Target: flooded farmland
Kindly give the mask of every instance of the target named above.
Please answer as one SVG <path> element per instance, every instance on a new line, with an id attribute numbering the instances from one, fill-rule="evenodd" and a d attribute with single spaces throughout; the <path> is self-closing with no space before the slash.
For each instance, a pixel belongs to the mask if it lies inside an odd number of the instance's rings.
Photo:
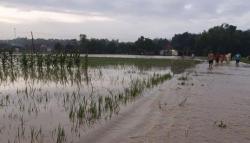
<path id="1" fill-rule="evenodd" d="M 91 57 L 93 58 L 81 57 L 78 55 L 20 55 L 17 56 L 10 53 L 2 53 L 0 64 L 0 142 L 13 143 L 24 143 L 29 142 L 34 143 L 53 142 L 57 143 L 66 142 L 77 142 L 87 129 L 94 127 L 96 123 L 104 122 L 119 114 L 119 110 L 124 106 L 128 105 L 141 96 L 148 90 L 171 78 L 174 74 L 182 72 L 186 68 L 193 66 L 196 62 L 177 60 L 139 59 L 111 58 Z"/>

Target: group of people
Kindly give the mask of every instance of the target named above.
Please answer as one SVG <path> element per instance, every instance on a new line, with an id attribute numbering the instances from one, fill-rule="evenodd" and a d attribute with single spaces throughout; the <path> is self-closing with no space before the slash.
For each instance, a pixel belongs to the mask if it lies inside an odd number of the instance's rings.
<path id="1" fill-rule="evenodd" d="M 214 60 L 216 63 L 217 64 L 222 63 L 227 62 L 225 63 L 230 63 L 230 62 L 232 58 L 231 53 L 226 54 L 222 54 L 218 53 L 214 54 L 213 52 L 209 52 L 208 56 L 209 66 L 210 70 L 213 66 Z M 241 56 L 238 52 L 234 57 L 235 61 L 236 61 L 236 65 L 238 66 L 241 58 Z"/>

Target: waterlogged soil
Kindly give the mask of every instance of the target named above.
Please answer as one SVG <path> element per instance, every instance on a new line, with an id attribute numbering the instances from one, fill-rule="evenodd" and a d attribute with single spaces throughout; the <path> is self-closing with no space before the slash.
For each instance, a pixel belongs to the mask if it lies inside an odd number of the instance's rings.
<path id="1" fill-rule="evenodd" d="M 55 67 L 50 69 L 42 68 L 22 68 L 14 66 L 0 67 L 0 142 L 7 143 L 41 143 L 50 142 L 61 143 L 65 142 L 114 143 L 153 143 L 151 142 L 163 143 L 167 142 L 174 143 L 192 142 L 225 143 L 231 142 L 250 143 L 250 87 L 250 65 L 241 63 L 237 68 L 234 63 L 217 65 L 211 70 L 208 69 L 207 63 L 200 64 L 194 68 L 186 70 L 186 72 L 181 74 L 175 75 L 172 73 L 179 73 L 184 70 L 176 64 L 174 67 L 166 66 L 155 67 L 147 66 L 144 68 L 127 64 L 120 65 L 116 63 L 109 66 L 104 60 L 105 66 L 91 66 L 88 68 L 75 68 L 77 67 L 65 68 Z M 173 77 L 170 81 L 171 74 Z"/>
<path id="2" fill-rule="evenodd" d="M 235 67 L 235 63 L 217 65 L 211 70 L 208 69 L 208 63 L 203 63 L 192 69 L 188 70 L 184 73 L 176 76 L 169 81 L 147 92 L 145 97 L 138 99 L 130 106 L 125 107 L 121 110 L 119 115 L 93 129 L 86 131 L 79 142 L 108 143 L 186 143 L 237 143 L 250 143 L 250 98 L 250 70 L 249 65 L 241 63 L 239 67 Z"/>
<path id="3" fill-rule="evenodd" d="M 81 141 L 82 136 L 89 130 L 99 124 L 103 124 L 112 118 L 117 116 L 121 109 L 135 100 L 132 96 L 147 94 L 145 93 L 162 79 L 159 78 L 164 75 L 173 75 L 169 67 L 159 67 L 142 69 L 132 65 L 112 65 L 114 66 L 91 67 L 87 69 L 81 69 L 73 68 L 69 70 L 65 68 L 47 72 L 43 69 L 38 69 L 22 71 L 16 67 L 7 71 L 1 72 L 0 91 L 0 143 L 24 143 L 29 142 L 34 143 L 59 142 L 76 142 Z M 124 98 L 127 94 L 133 94 L 130 98 Z M 136 88 L 131 87 L 133 84 Z M 145 89 L 146 86 L 150 88 Z"/>

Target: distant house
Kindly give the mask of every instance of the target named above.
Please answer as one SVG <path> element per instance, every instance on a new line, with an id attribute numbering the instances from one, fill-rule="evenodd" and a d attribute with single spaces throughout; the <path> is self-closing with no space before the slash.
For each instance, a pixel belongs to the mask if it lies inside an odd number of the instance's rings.
<path id="1" fill-rule="evenodd" d="M 178 51 L 174 49 L 173 48 L 170 44 L 167 44 L 164 48 L 164 49 L 160 51 L 160 55 L 165 56 L 178 56 Z"/>
<path id="2" fill-rule="evenodd" d="M 52 52 L 52 48 L 47 48 L 47 52 Z"/>
<path id="3" fill-rule="evenodd" d="M 40 52 L 51 52 L 52 50 L 52 48 L 44 44 L 42 44 L 39 49 Z"/>
<path id="4" fill-rule="evenodd" d="M 18 53 L 20 52 L 20 49 L 19 48 L 15 48 L 15 52 Z"/>
<path id="5" fill-rule="evenodd" d="M 25 47 L 25 46 L 21 44 L 11 44 L 11 48 L 14 49 L 14 52 L 18 53 L 26 48 Z"/>

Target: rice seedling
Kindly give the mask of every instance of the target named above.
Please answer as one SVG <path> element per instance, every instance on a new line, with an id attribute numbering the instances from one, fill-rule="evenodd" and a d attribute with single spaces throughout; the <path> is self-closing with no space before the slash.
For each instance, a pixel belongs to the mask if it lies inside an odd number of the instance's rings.
<path id="1" fill-rule="evenodd" d="M 66 138 L 65 131 L 63 127 L 61 127 L 60 123 L 56 131 L 57 132 L 57 136 L 56 143 L 62 143 L 66 142 Z"/>
<path id="2" fill-rule="evenodd" d="M 20 125 L 21 127 L 20 128 L 21 132 L 21 136 L 24 137 L 25 135 L 25 123 L 23 115 L 20 117 L 20 123 L 21 121 Z"/>
<path id="3" fill-rule="evenodd" d="M 37 130 L 33 127 L 30 127 L 30 143 L 34 143 L 39 142 L 39 138 L 40 138 L 42 134 L 42 131 L 41 126 L 39 130 Z"/>
<path id="4" fill-rule="evenodd" d="M 80 122 L 81 123 L 83 122 L 81 121 L 85 118 L 86 114 L 86 106 L 82 105 L 84 104 L 79 104 L 79 107 L 77 111 L 77 117 Z M 72 115 L 73 115 L 73 114 L 72 113 Z"/>

